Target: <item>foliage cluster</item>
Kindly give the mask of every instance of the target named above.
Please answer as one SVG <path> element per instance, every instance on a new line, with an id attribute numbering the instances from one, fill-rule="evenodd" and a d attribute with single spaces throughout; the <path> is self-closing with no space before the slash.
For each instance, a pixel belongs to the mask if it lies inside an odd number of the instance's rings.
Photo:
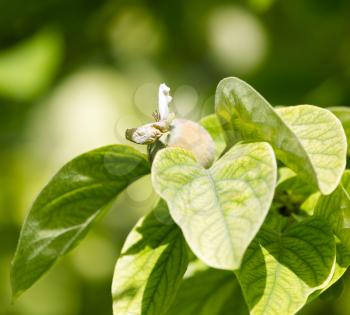
<path id="1" fill-rule="evenodd" d="M 202 118 L 199 130 L 209 134 L 215 148 L 211 165 L 201 163 L 199 149 L 205 155 L 207 146 L 201 142 L 202 136 L 192 134 L 184 127 L 186 144 L 167 145 L 148 157 L 135 149 L 124 145 L 111 145 L 83 154 L 65 165 L 46 186 L 36 200 L 23 226 L 12 267 L 12 283 L 14 296 L 18 296 L 35 282 L 62 256 L 74 248 L 87 233 L 95 221 L 105 213 L 118 194 L 134 181 L 151 172 L 153 187 L 161 198 L 153 211 L 141 219 L 129 234 L 116 265 L 112 288 L 114 315 L 140 314 L 145 315 L 201 314 L 222 315 L 231 313 L 261 315 L 293 315 L 318 296 L 339 292 L 339 283 L 350 262 L 350 171 L 346 170 L 347 140 L 349 133 L 349 109 L 340 107 L 325 109 L 310 105 L 303 105 L 273 108 L 257 91 L 239 79 L 230 77 L 221 81 L 216 89 L 215 114 Z"/>

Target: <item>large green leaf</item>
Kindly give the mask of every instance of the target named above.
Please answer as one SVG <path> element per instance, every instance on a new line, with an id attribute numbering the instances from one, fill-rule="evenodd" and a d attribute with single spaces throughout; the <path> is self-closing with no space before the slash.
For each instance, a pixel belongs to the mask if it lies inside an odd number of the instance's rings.
<path id="1" fill-rule="evenodd" d="M 127 146 L 112 145 L 100 148 L 82 155 L 76 158 L 67 164 L 56 174 L 39 195 L 35 201 L 27 217 L 22 229 L 16 253 L 13 261 L 11 274 L 13 291 L 14 295 L 18 295 L 28 288 L 46 272 L 59 257 L 71 250 L 86 233 L 92 224 L 102 212 L 103 207 L 115 198 L 128 184 L 149 172 L 149 165 L 146 156 Z"/>
<path id="2" fill-rule="evenodd" d="M 220 122 L 215 114 L 211 114 L 211 115 L 204 117 L 200 120 L 200 124 L 207 130 L 214 141 L 216 149 L 216 157 L 219 157 L 226 147 L 224 132 L 221 126 Z"/>
<path id="3" fill-rule="evenodd" d="M 209 169 L 205 169 L 199 164 L 191 153 L 179 148 L 170 148 L 162 150 L 157 154 L 152 167 L 152 180 L 155 189 L 161 197 L 167 201 L 172 217 L 181 228 L 188 243 L 195 254 L 211 267 L 232 270 L 239 267 L 246 248 L 254 237 L 262 224 L 270 206 L 273 197 L 276 179 L 276 163 L 273 151 L 269 144 L 261 142 L 259 143 L 237 144 Z"/>
<path id="4" fill-rule="evenodd" d="M 240 140 L 267 141 L 272 145 L 278 158 L 287 166 L 305 178 L 312 184 L 318 187 L 323 194 L 329 194 L 336 188 L 345 169 L 347 144 L 345 134 L 340 122 L 331 112 L 325 109 L 309 105 L 302 105 L 275 109 L 256 91 L 246 83 L 236 78 L 231 77 L 223 80 L 218 84 L 216 95 L 216 112 L 225 131 L 228 144 L 232 145 Z"/>
<path id="5" fill-rule="evenodd" d="M 320 219 L 310 218 L 299 223 L 287 226 L 281 229 L 265 224 L 246 252 L 241 268 L 237 273 L 244 295 L 249 306 L 251 315 L 294 315 L 307 301 L 309 295 L 329 282 L 333 274 L 335 259 L 335 242 L 331 231 L 326 222 Z"/>
<path id="6" fill-rule="evenodd" d="M 187 248 L 180 229 L 177 227 L 173 221 L 166 220 L 170 224 L 164 224 L 164 216 L 169 216 L 168 210 L 165 202 L 161 200 L 153 212 L 144 218 L 143 217 L 130 233 L 122 250 L 121 256 L 118 260 L 115 270 L 112 289 L 113 299 L 113 309 L 114 315 L 127 315 L 131 314 L 146 315 L 161 315 L 166 313 L 174 298 L 182 279 L 188 265 Z M 163 219 L 159 221 L 160 214 Z"/>
<path id="7" fill-rule="evenodd" d="M 211 269 L 205 269 L 203 270 L 199 270 L 189 277 L 185 279 L 181 285 L 176 298 L 167 315 L 226 315 L 231 314 L 244 315 L 248 314 L 248 310 L 243 298 L 240 287 L 233 273 L 234 272 Z"/>
<path id="8" fill-rule="evenodd" d="M 338 106 L 340 107 L 330 107 L 328 108 L 331 112 L 337 116 L 337 117 L 341 122 L 345 132 L 347 138 L 348 146 L 348 155 L 350 155 L 350 108 L 348 107 L 344 107 Z"/>

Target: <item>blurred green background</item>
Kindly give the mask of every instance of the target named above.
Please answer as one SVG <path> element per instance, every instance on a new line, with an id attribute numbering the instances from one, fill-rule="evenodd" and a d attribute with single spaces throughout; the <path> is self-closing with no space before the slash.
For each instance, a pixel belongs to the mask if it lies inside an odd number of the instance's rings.
<path id="1" fill-rule="evenodd" d="M 111 315 L 110 285 L 115 261 L 127 232 L 139 217 L 151 208 L 156 199 L 148 178 L 141 179 L 120 195 L 109 214 L 99 223 L 77 249 L 63 259 L 41 280 L 12 305 L 9 281 L 9 267 L 15 248 L 21 224 L 37 193 L 63 163 L 80 153 L 109 143 L 126 143 L 123 130 L 149 121 L 157 102 L 157 90 L 160 83 L 165 82 L 171 87 L 174 98 L 173 109 L 181 116 L 196 120 L 213 111 L 213 97 L 217 83 L 225 76 L 238 76 L 250 83 L 274 105 L 309 103 L 322 106 L 350 105 L 350 0 L 268 0 L 224 1 L 191 0 L 165 1 L 156 0 L 132 1 L 86 0 L 0 0 L 0 315 Z M 307 307 L 301 314 L 350 315 L 350 280 L 346 274 L 345 289 L 341 297 L 334 301 L 318 301 Z"/>

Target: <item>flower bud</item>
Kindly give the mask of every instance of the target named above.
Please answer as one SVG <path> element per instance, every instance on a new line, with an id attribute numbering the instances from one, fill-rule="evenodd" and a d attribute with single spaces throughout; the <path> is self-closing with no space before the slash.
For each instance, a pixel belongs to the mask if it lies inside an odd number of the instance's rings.
<path id="1" fill-rule="evenodd" d="M 151 123 L 141 126 L 137 128 L 133 128 L 127 129 L 125 135 L 128 140 L 138 144 L 151 144 L 153 143 L 169 130 L 171 124 L 167 121 L 158 121 L 160 122 Z"/>
<path id="2" fill-rule="evenodd" d="M 171 124 L 170 131 L 165 137 L 160 140 L 168 147 L 179 147 L 184 149 L 192 153 L 201 165 L 206 168 L 209 168 L 213 162 L 215 158 L 215 144 L 208 132 L 199 124 L 189 120 L 183 119 L 174 119 Z"/>

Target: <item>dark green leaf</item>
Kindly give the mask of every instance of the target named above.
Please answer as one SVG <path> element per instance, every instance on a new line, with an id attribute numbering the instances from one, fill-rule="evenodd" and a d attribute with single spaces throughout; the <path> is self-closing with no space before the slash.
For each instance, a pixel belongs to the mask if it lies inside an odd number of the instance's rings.
<path id="1" fill-rule="evenodd" d="M 206 269 L 197 271 L 192 275 L 184 280 L 180 287 L 178 294 L 175 301 L 167 315 L 228 315 L 230 314 L 245 315 L 249 313 L 246 305 L 239 285 L 233 272 L 204 268 Z"/>
<path id="2" fill-rule="evenodd" d="M 111 201 L 125 188 L 132 182 L 149 172 L 149 166 L 146 156 L 127 146 L 115 145 L 100 148 L 77 157 L 62 168 L 47 185 L 36 199 L 31 209 L 22 229 L 16 253 L 13 261 L 11 275 L 13 294 L 17 296 L 32 285 L 36 281 L 51 267 L 56 260 L 74 247 L 85 235 L 92 224 L 102 212 L 103 207 Z"/>
<path id="3" fill-rule="evenodd" d="M 333 300 L 339 298 L 342 293 L 344 289 L 344 280 L 341 278 L 335 283 L 322 293 L 321 292 L 320 299 L 326 301 Z"/>

